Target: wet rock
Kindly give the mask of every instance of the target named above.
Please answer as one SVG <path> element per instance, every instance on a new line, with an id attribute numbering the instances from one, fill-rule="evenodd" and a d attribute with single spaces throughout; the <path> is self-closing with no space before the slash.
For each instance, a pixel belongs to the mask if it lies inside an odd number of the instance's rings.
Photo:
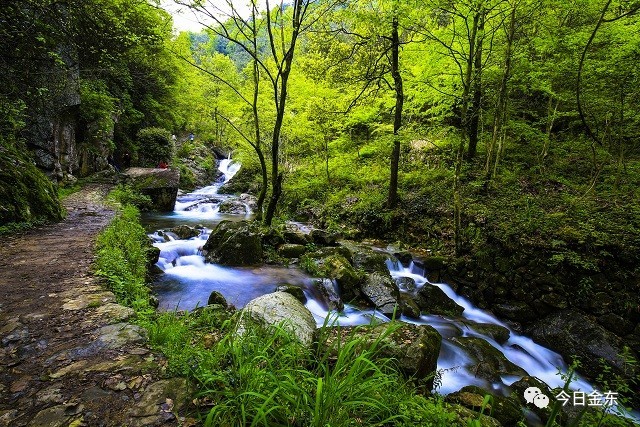
<path id="1" fill-rule="evenodd" d="M 413 259 L 413 257 L 411 253 L 407 251 L 403 250 L 404 251 L 394 251 L 393 254 L 394 257 L 404 265 L 402 266 L 408 266 L 411 262 Z"/>
<path id="2" fill-rule="evenodd" d="M 457 317 L 463 313 L 464 309 L 447 296 L 445 292 L 437 286 L 426 283 L 426 284 L 421 287 L 416 296 L 415 301 L 422 311 L 431 314 L 437 314 Z"/>
<path id="3" fill-rule="evenodd" d="M 289 293 L 279 292 L 264 295 L 250 301 L 243 309 L 237 332 L 240 335 L 244 334 L 247 326 L 246 319 L 250 319 L 264 326 L 274 325 L 279 324 L 284 322 L 284 327 L 288 329 L 301 343 L 307 346 L 311 345 L 313 341 L 313 337 L 316 327 L 315 319 L 309 310 L 299 301 Z"/>
<path id="4" fill-rule="evenodd" d="M 250 209 L 248 207 L 245 203 L 238 199 L 227 199 L 222 202 L 219 206 L 219 213 L 231 214 L 244 215 L 250 213 Z"/>
<path id="5" fill-rule="evenodd" d="M 508 375 L 524 376 L 527 374 L 524 370 L 508 360 L 501 351 L 492 346 L 486 341 L 480 338 L 474 337 L 454 337 L 450 340 L 459 345 L 475 360 L 471 366 L 467 366 L 467 369 L 476 376 L 482 378 L 495 382 L 501 380 L 501 376 Z"/>
<path id="6" fill-rule="evenodd" d="M 158 262 L 160 254 L 161 253 L 160 248 L 155 247 L 151 244 L 150 243 L 147 247 L 147 251 L 146 255 L 147 261 L 147 266 L 148 268 L 154 265 Z"/>
<path id="7" fill-rule="evenodd" d="M 329 257 L 335 255 L 339 255 L 343 257 L 351 264 L 352 260 L 352 255 L 351 251 L 347 248 L 343 246 L 338 246 L 334 247 L 322 247 L 318 248 L 314 251 L 308 254 L 310 258 L 316 259 L 320 259 Z"/>
<path id="8" fill-rule="evenodd" d="M 337 243 L 338 236 L 325 230 L 318 229 L 314 229 L 310 232 L 310 236 L 313 242 L 319 245 L 326 246 L 335 246 Z"/>
<path id="9" fill-rule="evenodd" d="M 504 344 L 508 340 L 510 336 L 510 332 L 508 328 L 499 325 L 487 323 L 478 323 L 469 321 L 465 321 L 465 325 L 471 328 L 479 333 L 490 337 L 500 344 Z"/>
<path id="10" fill-rule="evenodd" d="M 257 198 L 254 196 L 250 194 L 246 193 L 242 193 L 239 197 L 239 200 L 247 206 L 249 213 L 254 212 L 257 210 Z"/>
<path id="11" fill-rule="evenodd" d="M 552 392 L 547 385 L 536 377 L 525 376 L 511 385 L 512 392 L 512 396 L 515 396 L 519 400 L 520 405 L 530 410 L 538 416 L 545 424 L 550 416 L 553 405 L 556 401 L 555 397 L 556 393 Z M 531 402 L 527 402 L 524 396 L 527 389 L 532 387 L 538 388 L 542 394 L 546 395 L 550 400 L 550 404 L 545 408 L 540 408 Z"/>
<path id="12" fill-rule="evenodd" d="M 534 320 L 538 317 L 535 311 L 525 302 L 516 302 L 518 301 L 501 304 L 494 304 L 492 308 L 495 314 L 500 318 L 504 318 L 518 322 L 526 322 Z"/>
<path id="13" fill-rule="evenodd" d="M 228 221 L 223 221 L 216 227 L 203 247 L 207 252 L 205 258 L 209 262 L 232 266 L 240 266 L 255 265 L 262 262 L 262 248 L 261 237 L 251 224 L 243 221 L 236 223 L 232 223 Z"/>
<path id="14" fill-rule="evenodd" d="M 284 258 L 298 258 L 302 256 L 306 251 L 306 247 L 302 245 L 298 244 L 293 244 L 285 243 L 278 248 L 278 255 Z"/>
<path id="15" fill-rule="evenodd" d="M 564 309 L 568 307 L 568 303 L 566 299 L 562 296 L 556 293 L 547 293 L 541 296 L 540 299 L 541 301 L 551 307 L 559 309 Z"/>
<path id="16" fill-rule="evenodd" d="M 388 259 L 388 255 L 375 251 L 367 246 L 363 246 L 351 241 L 342 241 L 341 244 L 348 249 L 349 249 L 352 254 L 352 259 L 354 267 L 358 268 L 370 273 L 375 272 L 388 273 L 386 261 Z"/>
<path id="17" fill-rule="evenodd" d="M 445 401 L 461 405 L 477 412 L 482 412 L 484 398 L 487 394 L 491 396 L 491 400 L 484 408 L 484 413 L 490 414 L 492 418 L 497 419 L 503 426 L 516 426 L 523 417 L 519 403 L 514 399 L 493 394 L 476 386 L 466 386 L 459 391 L 448 395 L 445 399 Z"/>
<path id="18" fill-rule="evenodd" d="M 526 330 L 528 334 L 539 343 L 557 352 L 566 357 L 577 356 L 580 361 L 583 373 L 593 378 L 597 377 L 602 371 L 602 358 L 612 368 L 614 372 L 623 375 L 633 374 L 624 369 L 625 363 L 621 357 L 623 346 L 621 340 L 598 324 L 591 318 L 578 311 L 572 310 L 565 310 L 549 316 L 536 322 Z"/>
<path id="19" fill-rule="evenodd" d="M 330 329 L 324 344 L 334 351 L 337 346 L 336 340 L 344 340 L 354 335 L 362 340 L 366 348 L 382 336 L 376 357 L 389 358 L 395 359 L 398 367 L 405 376 L 414 380 L 430 391 L 433 386 L 433 374 L 437 367 L 437 359 L 440 351 L 441 341 L 441 336 L 433 327 L 426 325 L 417 325 L 402 323 L 394 321 L 376 326 L 344 327 Z M 392 333 L 386 333 L 390 327 Z"/>
<path id="20" fill-rule="evenodd" d="M 178 238 L 183 240 L 192 238 L 200 235 L 200 230 L 194 228 L 186 225 L 181 225 L 168 230 L 175 234 Z"/>
<path id="21" fill-rule="evenodd" d="M 304 293 L 303 289 L 298 286 L 287 284 L 281 284 L 276 287 L 276 292 L 283 292 L 288 293 L 295 297 L 299 301 L 303 304 L 307 303 L 307 299 Z"/>
<path id="22" fill-rule="evenodd" d="M 360 286 L 362 279 L 361 275 L 353 268 L 346 258 L 339 254 L 335 254 L 321 260 L 317 263 L 319 271 L 324 276 L 335 280 L 339 288 L 340 293 L 345 301 L 350 301 L 361 295 Z"/>
<path id="23" fill-rule="evenodd" d="M 189 387 L 187 381 L 182 378 L 170 378 L 172 379 L 162 380 L 149 385 L 144 391 L 140 400 L 132 409 L 129 415 L 131 421 L 129 425 L 133 427 L 138 426 L 160 425 L 175 418 L 173 414 L 178 412 L 188 403 L 189 393 Z"/>
<path id="24" fill-rule="evenodd" d="M 40 404 L 47 405 L 54 404 L 58 404 L 63 403 L 65 399 L 61 392 L 61 384 L 56 384 L 38 392 L 36 395 L 36 401 Z"/>
<path id="25" fill-rule="evenodd" d="M 208 298 L 207 305 L 220 305 L 226 308 L 228 304 L 224 296 L 218 291 L 213 290 Z"/>
<path id="26" fill-rule="evenodd" d="M 632 333 L 634 329 L 634 324 L 618 315 L 613 313 L 608 313 L 598 317 L 598 323 L 600 324 L 610 331 L 614 332 L 617 336 L 623 336 Z"/>
<path id="27" fill-rule="evenodd" d="M 378 310 L 387 316 L 391 317 L 398 308 L 399 291 L 396 284 L 388 273 L 385 274 L 377 272 L 367 274 L 364 282 L 361 286 L 361 291 L 364 297 Z"/>
<path id="28" fill-rule="evenodd" d="M 343 311 L 344 309 L 344 304 L 336 291 L 334 283 L 331 279 L 325 279 L 320 279 L 314 280 L 313 285 L 314 289 L 322 296 L 323 301 L 327 304 L 327 308 L 330 310 Z"/>
<path id="29" fill-rule="evenodd" d="M 73 418 L 82 412 L 85 406 L 75 403 L 66 403 L 68 404 L 59 405 L 48 408 L 42 410 L 29 422 L 28 427 L 67 427 Z"/>
<path id="30" fill-rule="evenodd" d="M 417 288 L 416 283 L 414 279 L 409 277 L 398 277 L 394 279 L 400 290 L 411 292 L 412 292 Z"/>
<path id="31" fill-rule="evenodd" d="M 420 308 L 417 305 L 414 300 L 411 296 L 404 293 L 400 293 L 399 304 L 400 310 L 402 314 L 410 318 L 416 319 L 420 318 L 421 312 Z"/>
<path id="32" fill-rule="evenodd" d="M 418 266 L 422 268 L 428 273 L 445 269 L 447 261 L 447 258 L 439 256 L 433 255 L 435 256 L 430 256 L 422 259 L 418 262 L 414 261 Z"/>
<path id="33" fill-rule="evenodd" d="M 302 245 L 305 245 L 311 242 L 311 239 L 309 235 L 305 234 L 296 228 L 291 227 L 287 227 L 282 234 L 284 239 L 286 243 Z"/>

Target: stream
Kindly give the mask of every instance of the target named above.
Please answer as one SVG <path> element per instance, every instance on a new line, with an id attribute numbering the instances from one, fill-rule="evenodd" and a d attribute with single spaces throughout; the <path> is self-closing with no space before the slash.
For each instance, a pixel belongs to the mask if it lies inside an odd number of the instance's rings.
<path id="1" fill-rule="evenodd" d="M 239 309 L 256 297 L 273 292 L 278 284 L 285 283 L 302 287 L 307 298 L 306 306 L 313 314 L 319 327 L 330 315 L 330 320 L 344 326 L 370 324 L 373 319 L 384 323 L 390 319 L 372 310 L 362 310 L 346 303 L 342 314 L 328 311 L 324 302 L 311 291 L 314 278 L 294 267 L 263 266 L 243 268 L 229 267 L 206 263 L 198 251 L 205 243 L 215 225 L 224 219 L 239 220 L 253 217 L 247 206 L 247 214 L 224 214 L 219 212 L 220 203 L 234 196 L 219 194 L 218 189 L 238 171 L 240 165 L 230 159 L 220 160 L 219 169 L 223 175 L 216 183 L 187 194 L 179 195 L 174 212 L 167 214 L 144 214 L 143 223 L 154 243 L 161 251 L 158 265 L 164 272 L 153 286 L 159 300 L 161 310 L 190 310 L 206 304 L 211 291 L 220 291 L 228 301 Z M 475 385 L 492 390 L 497 394 L 508 395 L 510 385 L 521 376 L 504 376 L 492 383 L 473 374 L 470 369 L 475 363 L 473 357 L 452 338 L 459 337 L 478 337 L 502 352 L 507 359 L 523 369 L 530 375 L 539 378 L 552 388 L 565 384 L 559 372 L 566 372 L 567 366 L 560 355 L 515 332 L 491 314 L 476 307 L 467 299 L 456 294 L 448 284 L 428 282 L 424 271 L 413 263 L 405 267 L 390 255 L 387 265 L 393 278 L 408 277 L 414 280 L 418 289 L 423 286 L 438 286 L 450 298 L 465 309 L 460 319 L 436 315 L 422 315 L 418 320 L 403 316 L 399 319 L 407 323 L 431 325 L 443 336 L 438 365 L 441 375 L 438 393 L 445 395 L 468 385 Z M 510 337 L 504 344 L 500 344 L 491 337 L 473 329 L 476 323 L 497 325 L 509 329 Z M 161 231 L 185 224 L 198 228 L 201 235 L 186 240 L 180 239 L 173 233 Z M 596 388 L 578 376 L 571 384 L 571 389 L 591 392 Z"/>

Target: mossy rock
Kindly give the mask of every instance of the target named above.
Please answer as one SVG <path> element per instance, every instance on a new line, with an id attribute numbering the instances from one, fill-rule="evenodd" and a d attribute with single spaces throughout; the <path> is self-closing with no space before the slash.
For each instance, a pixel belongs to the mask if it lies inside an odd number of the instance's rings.
<path id="1" fill-rule="evenodd" d="M 483 410 L 483 404 L 485 396 L 490 395 L 491 399 L 484 407 L 484 413 L 498 420 L 502 425 L 509 426 L 517 425 L 519 421 L 523 419 L 523 415 L 522 410 L 517 400 L 507 397 L 499 396 L 484 390 L 476 386 L 466 386 L 459 391 L 448 395 L 444 400 L 451 403 L 459 404 L 479 413 Z"/>
<path id="2" fill-rule="evenodd" d="M 318 266 L 320 271 L 324 277 L 334 279 L 338 285 L 341 294 L 344 300 L 349 301 L 355 299 L 361 295 L 360 287 L 362 280 L 361 274 L 353 268 L 346 258 L 337 253 L 319 261 Z"/>
<path id="3" fill-rule="evenodd" d="M 444 291 L 438 287 L 427 283 L 420 288 L 416 296 L 415 301 L 422 311 L 431 314 L 437 314 L 455 317 L 461 316 L 464 310 L 464 308 L 448 297 Z"/>
<path id="4" fill-rule="evenodd" d="M 231 266 L 243 266 L 256 265 L 262 263 L 263 258 L 262 239 L 256 227 L 244 221 L 233 223 L 229 221 L 223 221 L 216 227 L 203 247 L 207 252 L 205 256 L 206 261 L 219 264 Z"/>
<path id="5" fill-rule="evenodd" d="M 30 223 L 42 221 L 57 221 L 62 218 L 63 212 L 55 186 L 33 163 L 27 154 L 14 147 L 4 143 L 0 147 L 0 226 L 10 223 Z"/>
<path id="6" fill-rule="evenodd" d="M 299 287 L 299 286 L 287 284 L 281 284 L 276 287 L 275 292 L 284 292 L 289 294 L 295 297 L 299 301 L 303 304 L 306 304 L 307 299 L 302 288 Z"/>
<path id="7" fill-rule="evenodd" d="M 278 255 L 284 258 L 298 258 L 302 256 L 306 251 L 306 247 L 302 245 L 298 244 L 292 244 L 286 243 L 278 247 Z"/>
<path id="8" fill-rule="evenodd" d="M 494 382 L 500 381 L 502 376 L 508 375 L 517 376 L 523 376 L 528 375 L 524 370 L 507 359 L 502 352 L 494 347 L 482 338 L 474 337 L 454 337 L 450 340 L 461 346 L 474 360 L 473 364 L 466 368 L 477 376 Z"/>

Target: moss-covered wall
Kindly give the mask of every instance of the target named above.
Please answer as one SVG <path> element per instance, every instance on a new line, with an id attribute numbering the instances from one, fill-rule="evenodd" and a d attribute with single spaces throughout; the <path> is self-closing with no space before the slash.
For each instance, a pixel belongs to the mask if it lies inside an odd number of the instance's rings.
<path id="1" fill-rule="evenodd" d="M 15 222 L 52 221 L 62 219 L 62 210 L 54 184 L 35 165 L 25 152 L 9 144 L 3 143 L 0 139 L 0 226 Z"/>

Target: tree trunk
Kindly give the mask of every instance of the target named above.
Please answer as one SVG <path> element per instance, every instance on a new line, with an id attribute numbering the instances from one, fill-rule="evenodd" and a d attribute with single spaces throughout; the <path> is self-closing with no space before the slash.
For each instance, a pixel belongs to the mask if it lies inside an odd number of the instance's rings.
<path id="1" fill-rule="evenodd" d="M 272 191 L 269 203 L 264 220 L 265 225 L 270 226 L 276 211 L 277 204 L 281 194 L 283 177 L 279 170 L 279 159 L 280 137 L 285 111 L 286 102 L 288 87 L 288 79 L 290 74 L 297 38 L 300 32 L 303 9 L 303 0 L 295 0 L 293 6 L 293 14 L 292 37 L 288 49 L 284 54 L 283 62 L 278 74 L 280 79 L 280 89 L 278 94 L 278 80 L 275 80 L 274 86 L 276 109 L 276 119 L 273 130 L 271 155 L 272 159 L 271 171 Z M 275 40 L 271 40 L 272 47 Z M 274 57 L 277 55 L 274 50 Z"/>
<path id="2" fill-rule="evenodd" d="M 476 40 L 480 15 L 476 12 L 468 40 L 469 42 L 469 54 L 467 60 L 465 74 L 463 84 L 463 90 L 461 110 L 462 129 L 462 133 L 457 151 L 454 178 L 454 238 L 456 254 L 461 254 L 463 245 L 462 238 L 461 209 L 462 211 L 461 190 L 461 185 L 460 181 L 461 177 L 462 162 L 464 157 L 464 152 L 465 142 L 468 136 L 468 131 L 469 97 L 474 63 Z"/>
<path id="3" fill-rule="evenodd" d="M 512 54 L 512 45 L 515 33 L 515 28 L 516 6 L 514 5 L 511 12 L 505 57 L 505 62 L 504 69 L 499 90 L 498 99 L 494 116 L 493 129 L 491 142 L 487 148 L 487 155 L 485 167 L 486 179 L 485 183 L 491 182 L 493 166 L 497 165 L 499 155 L 501 150 L 497 147 L 499 138 L 501 137 L 503 125 L 506 120 L 507 96 L 507 84 L 510 77 Z M 496 160 L 493 161 L 494 155 Z"/>
<path id="4" fill-rule="evenodd" d="M 256 213 L 256 220 L 261 221 L 263 214 L 263 207 L 266 195 L 268 184 L 268 173 L 264 155 L 261 149 L 261 136 L 258 109 L 258 103 L 260 76 L 260 72 L 258 62 L 254 58 L 253 65 L 253 77 L 254 89 L 252 103 L 252 109 L 255 134 L 255 143 L 254 148 L 259 159 L 261 170 L 262 183 L 257 202 Z M 253 40 L 254 46 L 257 50 L 257 42 L 255 36 L 256 32 L 254 27 L 254 38 Z"/>
<path id="5" fill-rule="evenodd" d="M 394 81 L 394 87 L 396 99 L 394 117 L 394 144 L 391 157 L 390 176 L 389 190 L 387 204 L 388 208 L 392 209 L 396 207 L 397 203 L 398 173 L 399 169 L 400 148 L 399 130 L 402 125 L 402 116 L 404 100 L 403 83 L 402 77 L 399 68 L 399 51 L 400 45 L 398 29 L 399 25 L 397 16 L 394 15 L 392 25 L 392 56 L 391 71 Z"/>
<path id="6" fill-rule="evenodd" d="M 474 158 L 476 154 L 479 137 L 479 127 L 481 107 L 482 97 L 482 57 L 484 22 L 484 11 L 478 12 L 478 31 L 481 35 L 476 37 L 476 43 L 472 84 L 473 88 L 473 96 L 472 105 L 470 110 L 469 127 L 469 143 L 467 157 L 470 160 Z"/>

